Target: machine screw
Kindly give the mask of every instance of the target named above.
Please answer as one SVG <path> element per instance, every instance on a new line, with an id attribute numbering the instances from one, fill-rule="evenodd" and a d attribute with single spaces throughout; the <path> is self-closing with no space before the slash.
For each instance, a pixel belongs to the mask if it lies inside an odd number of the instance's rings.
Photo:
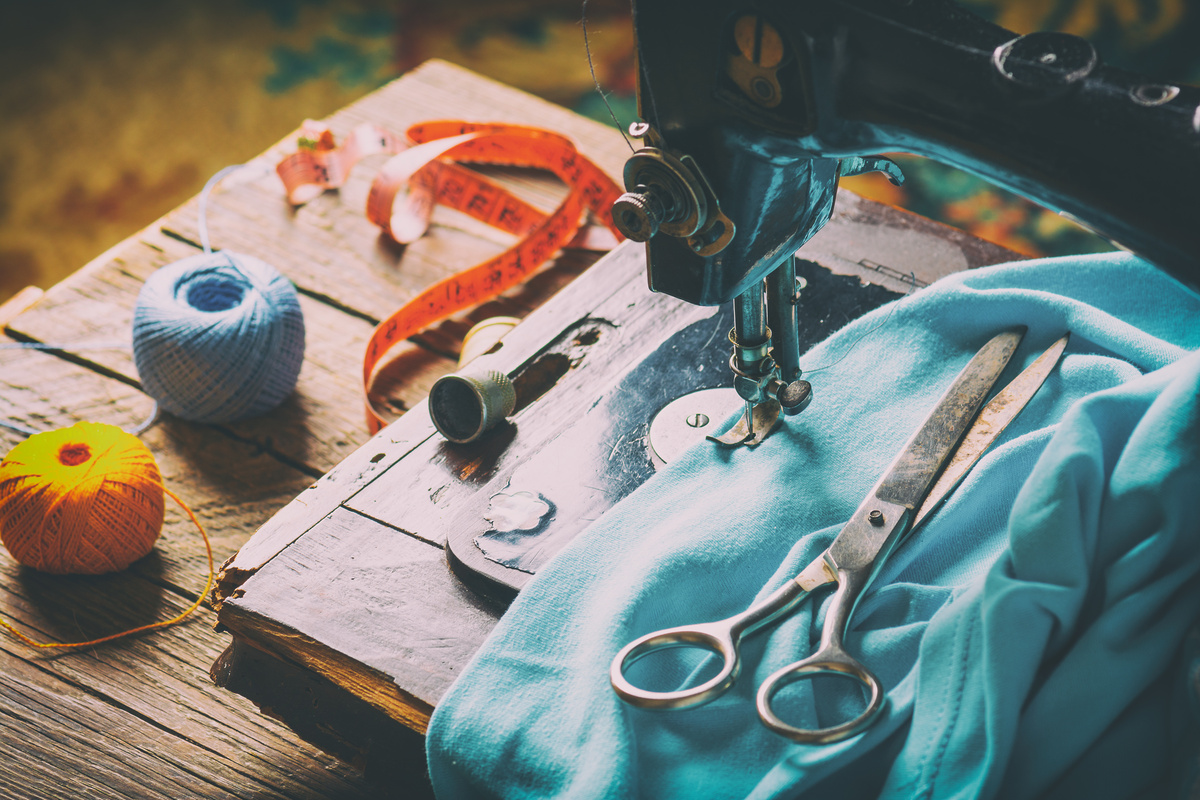
<path id="1" fill-rule="evenodd" d="M 707 426 L 711 419 L 705 414 L 696 412 L 690 415 L 686 418 L 686 422 L 690 427 L 697 428 L 701 428 Z"/>
<path id="2" fill-rule="evenodd" d="M 761 77 L 757 77 L 751 81 L 751 89 L 758 98 L 763 101 L 769 101 L 774 98 L 775 90 L 771 82 L 766 79 Z"/>
<path id="3" fill-rule="evenodd" d="M 1130 93 L 1131 97 L 1137 104 L 1147 107 L 1163 105 L 1176 97 L 1180 91 L 1178 87 L 1169 85 L 1144 84 L 1133 88 Z"/>

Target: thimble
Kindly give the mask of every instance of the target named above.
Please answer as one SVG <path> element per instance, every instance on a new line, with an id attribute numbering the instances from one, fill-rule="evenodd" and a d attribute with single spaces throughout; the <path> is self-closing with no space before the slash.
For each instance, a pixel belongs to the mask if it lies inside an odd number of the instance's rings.
<path id="1" fill-rule="evenodd" d="M 505 373 L 481 365 L 467 367 L 458 372 L 445 375 L 436 381 L 430 391 L 428 405 L 431 418 L 439 432 L 448 440 L 457 443 L 468 443 L 476 440 L 486 431 L 514 412 L 516 397 L 512 382 Z"/>

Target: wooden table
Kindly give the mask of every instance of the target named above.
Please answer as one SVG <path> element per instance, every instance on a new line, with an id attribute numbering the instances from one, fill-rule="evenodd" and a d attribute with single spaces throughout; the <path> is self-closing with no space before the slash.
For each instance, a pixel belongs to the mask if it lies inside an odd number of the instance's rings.
<path id="1" fill-rule="evenodd" d="M 418 797 L 423 790 L 422 734 L 433 708 L 503 613 L 503 603 L 472 589 L 446 567 L 446 531 L 500 481 L 519 475 L 519 462 L 568 437 L 604 382 L 628 373 L 631 341 L 650 354 L 657 346 L 652 321 L 664 313 L 682 326 L 712 320 L 714 309 L 691 309 L 645 290 L 640 248 L 627 244 L 587 271 L 597 254 L 569 250 L 522 287 L 424 333 L 388 367 L 379 401 L 403 417 L 373 438 L 366 436 L 358 378 L 364 344 L 374 324 L 435 279 L 498 252 L 504 236 L 452 212 L 439 213 L 428 236 L 403 249 L 383 238 L 361 212 L 380 155 L 359 166 L 346 186 L 293 211 L 271 168 L 295 143 L 287 139 L 224 182 L 210 199 L 208 224 L 214 246 L 258 256 L 279 268 L 299 289 L 308 332 L 305 364 L 295 394 L 271 415 L 235 424 L 205 427 L 166 416 L 141 437 L 158 458 L 167 485 L 183 495 L 202 518 L 225 565 L 215 594 L 217 634 L 207 609 L 182 627 L 85 652 L 48 657 L 0 637 L 0 797 L 359 797 L 372 791 L 356 771 L 330 762 L 325 752 L 366 771 L 368 780 Z M 0 354 L 0 413 L 43 430 L 86 419 L 130 426 L 150 411 L 128 352 L 79 350 L 80 343 L 126 339 L 140 283 L 156 268 L 199 251 L 194 200 L 102 256 L 42 296 L 26 295 L 5 306 L 5 332 L 12 340 L 66 343 L 61 352 Z M 0 610 L 35 636 L 85 639 L 146 622 L 183 607 L 204 585 L 203 547 L 182 515 L 171 509 L 155 553 L 120 575 L 94 579 L 51 578 L 0 561 Z M 950 271 L 1010 259 L 1013 254 L 934 223 L 842 193 L 835 218 L 804 251 L 820 274 L 856 287 L 861 277 L 891 292 L 907 291 Z M 615 131 L 446 63 L 430 62 L 327 120 L 340 137 L 365 120 L 400 131 L 415 121 L 446 117 L 519 122 L 562 130 L 609 173 L 618 176 L 629 149 Z M 500 314 L 525 318 L 493 358 L 516 377 L 538 364 L 568 364 L 541 382 L 508 432 L 477 448 L 449 446 L 436 437 L 422 401 L 433 380 L 453 369 L 461 335 L 475 321 Z M 493 174 L 538 205 L 551 208 L 563 190 L 539 174 L 497 169 Z M 813 339 L 844 324 L 834 303 L 811 307 L 806 328 Z M 6 448 L 21 439 L 0 429 Z"/>

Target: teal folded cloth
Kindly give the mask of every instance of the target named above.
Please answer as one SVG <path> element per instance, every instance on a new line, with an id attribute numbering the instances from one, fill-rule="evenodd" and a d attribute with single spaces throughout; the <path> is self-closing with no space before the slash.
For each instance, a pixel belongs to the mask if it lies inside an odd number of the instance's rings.
<path id="1" fill-rule="evenodd" d="M 1197 796 L 1199 646 L 1194 629 L 1200 602 L 1200 296 L 1128 253 L 1022 262 L 960 273 L 864 316 L 809 352 L 802 361 L 816 399 L 754 450 L 699 444 L 594 523 L 530 582 L 434 713 L 427 738 L 430 774 L 438 798 L 1108 798 Z M 673 712 L 639 710 L 620 702 L 609 685 L 609 664 L 624 643 L 658 628 L 720 619 L 741 611 L 791 578 L 830 542 L 973 353 L 994 334 L 1020 324 L 1029 329 L 1000 386 L 1065 332 L 1072 334 L 1066 354 L 1039 392 L 934 516 L 895 552 L 855 611 L 846 647 L 882 679 L 888 698 L 877 722 L 857 737 L 827 746 L 795 744 L 768 731 L 757 719 L 753 695 L 764 677 L 812 652 L 819 637 L 823 603 L 805 604 L 787 619 L 744 640 L 742 674 L 731 691 L 705 706 Z M 823 685 L 795 684 L 797 713 L 819 720 Z"/>

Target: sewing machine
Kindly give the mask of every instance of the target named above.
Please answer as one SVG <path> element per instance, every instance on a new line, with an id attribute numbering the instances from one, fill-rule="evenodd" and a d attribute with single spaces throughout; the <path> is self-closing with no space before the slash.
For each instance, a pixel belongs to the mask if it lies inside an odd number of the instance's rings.
<path id="1" fill-rule="evenodd" d="M 721 306 L 720 312 L 689 318 L 686 311 L 670 311 L 679 326 L 661 325 L 658 346 L 632 358 L 637 363 L 565 433 L 504 477 L 482 510 L 466 503 L 450 530 L 447 550 L 457 574 L 486 593 L 507 596 L 592 518 L 648 478 L 652 469 L 704 436 L 725 446 L 756 445 L 814 400 L 813 386 L 801 376 L 800 353 L 832 330 L 800 322 L 799 305 L 812 315 L 814 299 L 799 290 L 813 276 L 808 258 L 825 252 L 805 243 L 832 220 L 840 176 L 879 170 L 895 183 L 904 181 L 899 166 L 878 152 L 908 150 L 972 171 L 1082 223 L 1195 287 L 1200 285 L 1200 202 L 1200 89 L 1150 82 L 1101 64 L 1091 43 L 1060 32 L 1016 36 L 944 0 L 841 0 L 837 2 L 641 0 L 634 5 L 640 116 L 628 132 L 642 144 L 624 163 L 625 194 L 613 205 L 614 222 L 629 239 L 643 243 L 650 290 L 698 309 Z M 439 424 L 439 384 L 431 392 L 430 413 Z M 513 377 L 518 384 L 542 373 L 525 367 Z M 644 447 L 627 447 L 645 422 Z M 722 434 L 718 422 L 737 414 L 743 412 Z M 502 446 L 479 441 L 480 454 Z M 1162 167 L 1147 165 L 1150 152 Z"/>
<path id="2" fill-rule="evenodd" d="M 874 152 L 898 149 L 935 155 L 1066 211 L 1197 285 L 1198 90 L 1151 84 L 1078 58 L 1079 41 L 1050 35 L 1019 38 L 938 1 L 759 3 L 746 23 L 748 4 L 641 0 L 636 7 L 643 150 L 630 161 L 628 195 L 616 210 L 622 226 L 648 243 L 624 243 L 526 316 L 489 357 L 516 386 L 516 415 L 467 445 L 452 444 L 436 433 L 422 403 L 351 455 L 271 519 L 221 572 L 219 619 L 234 641 L 213 669 L 217 683 L 252 698 L 329 751 L 386 772 L 404 745 L 421 761 L 419 739 L 435 705 L 496 623 L 502 608 L 558 549 L 654 473 L 653 425 L 681 398 L 731 384 L 726 334 L 733 328 L 738 386 L 728 417 L 744 404 L 793 410 L 805 405 L 794 355 L 866 311 L 950 272 L 1016 259 L 1020 255 L 929 220 L 837 190 L 839 176 L 871 168 L 900 176 Z M 432 118 L 533 119 L 569 133 L 614 172 L 628 153 L 610 130 L 446 64 L 434 63 L 407 75 L 337 119 L 346 132 L 363 119 L 386 119 L 393 127 Z M 364 241 L 366 274 L 382 253 L 348 205 L 334 227 L 324 217 L 283 219 L 277 238 L 308 243 L 300 252 L 328 253 L 327 233 L 335 229 L 337 247 Z M 676 409 L 681 434 L 706 430 L 702 410 Z M 245 208 L 264 205 L 273 184 L 248 197 Z M 793 267 L 809 280 L 796 307 Z M 387 276 L 405 274 L 387 251 Z M 808 414 L 821 413 L 819 382 Z M 1153 151 L 1163 167 L 1146 165 Z M 326 276 L 327 259 L 312 274 Z"/>
<path id="3" fill-rule="evenodd" d="M 780 414 L 798 414 L 813 397 L 798 365 L 794 253 L 830 219 L 840 176 L 881 170 L 896 184 L 904 179 L 896 164 L 874 153 L 900 150 L 927 156 L 975 173 L 1077 221 L 1197 287 L 1200 280 L 1200 89 L 1154 82 L 1101 64 L 1091 43 L 1061 32 L 1018 35 L 979 19 L 947 0 L 854 0 L 730 2 L 726 0 L 638 0 L 634 5 L 640 116 L 629 132 L 644 145 L 627 160 L 624 177 L 627 193 L 613 206 L 614 221 L 631 240 L 645 241 L 650 288 L 701 306 L 733 302 L 732 357 L 735 389 L 748 406 L 743 420 L 718 440 L 731 444 L 760 442 Z"/>

